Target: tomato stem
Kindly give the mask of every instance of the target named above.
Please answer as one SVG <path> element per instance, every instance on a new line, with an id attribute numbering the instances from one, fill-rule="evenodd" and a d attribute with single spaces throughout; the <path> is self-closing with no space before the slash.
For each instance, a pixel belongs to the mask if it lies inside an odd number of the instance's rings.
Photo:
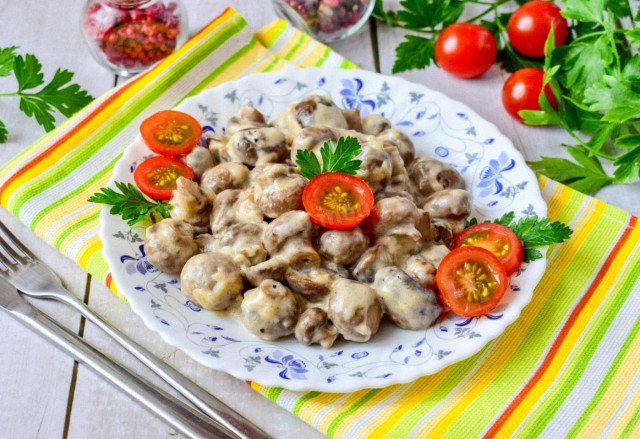
<path id="1" fill-rule="evenodd" d="M 479 1 L 472 1 L 473 3 L 482 4 L 490 4 L 491 6 L 484 11 L 468 20 L 467 21 L 468 23 L 472 23 L 487 15 L 488 14 L 493 11 L 495 12 L 497 11 L 497 7 L 511 0 L 500 0 L 494 3 L 486 3 Z"/>

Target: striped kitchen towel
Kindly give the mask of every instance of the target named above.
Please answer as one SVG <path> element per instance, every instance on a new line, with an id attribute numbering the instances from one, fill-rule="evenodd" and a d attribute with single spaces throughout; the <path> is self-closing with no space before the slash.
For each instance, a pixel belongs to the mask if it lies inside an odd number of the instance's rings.
<path id="1" fill-rule="evenodd" d="M 549 249 L 547 269 L 534 294 L 534 299 L 506 332 L 473 357 L 450 366 L 440 372 L 406 384 L 342 394 L 311 392 L 293 392 L 252 383 L 252 387 L 327 435 L 340 438 L 471 437 L 640 437 L 640 233 L 636 217 L 542 177 L 539 182 L 552 219 L 568 223 L 575 231 L 570 241 Z M 250 73 L 280 69 L 287 65 L 356 67 L 348 61 L 279 20 L 253 35 L 239 13 L 229 8 L 179 50 L 146 73 L 105 94 L 80 113 L 24 151 L 0 170 L 0 203 L 52 245 L 113 288 L 98 236 L 99 207 L 85 202 L 89 196 L 108 183 L 114 164 L 137 134 L 139 123 L 151 113 L 171 107 L 206 88 Z"/>

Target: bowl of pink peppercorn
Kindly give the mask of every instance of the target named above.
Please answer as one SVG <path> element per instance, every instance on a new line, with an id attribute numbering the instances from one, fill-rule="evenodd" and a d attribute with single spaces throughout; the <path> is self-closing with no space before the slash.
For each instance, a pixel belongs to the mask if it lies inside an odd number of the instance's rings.
<path id="1" fill-rule="evenodd" d="M 321 42 L 330 43 L 343 39 L 358 32 L 369 18 L 375 4 L 375 0 L 272 0 L 274 10 L 278 16 L 285 19 L 298 28 L 310 34 Z"/>
<path id="2" fill-rule="evenodd" d="M 101 64 L 125 78 L 145 70 L 152 65 L 170 54 L 184 43 L 188 36 L 187 14 L 180 0 L 88 0 L 82 18 L 81 27 L 93 57 Z"/>

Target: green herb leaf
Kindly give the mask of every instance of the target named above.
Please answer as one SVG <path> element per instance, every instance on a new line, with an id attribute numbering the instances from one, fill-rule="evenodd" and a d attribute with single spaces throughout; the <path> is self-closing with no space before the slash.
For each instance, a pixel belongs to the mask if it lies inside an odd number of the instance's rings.
<path id="1" fill-rule="evenodd" d="M 561 13 L 564 17 L 585 22 L 604 23 L 604 17 L 603 13 L 605 0 L 562 0 L 566 7 Z"/>
<path id="2" fill-rule="evenodd" d="M 296 163 L 300 166 L 301 170 L 300 171 L 303 176 L 309 179 L 311 179 L 322 172 L 321 166 L 315 153 L 311 151 L 307 150 L 298 150 L 296 156 Z"/>
<path id="3" fill-rule="evenodd" d="M 584 99 L 585 103 L 590 104 L 589 109 L 593 111 L 606 111 L 601 120 L 612 122 L 623 123 L 632 118 L 640 115 L 640 95 L 632 89 L 633 85 L 630 80 L 619 79 L 608 75 L 604 75 L 602 80 L 588 89 L 584 93 Z"/>
<path id="4" fill-rule="evenodd" d="M 521 243 L 524 251 L 524 262 L 530 262 L 543 257 L 538 248 L 553 244 L 558 244 L 565 241 L 570 238 L 573 231 L 565 224 L 558 221 L 552 223 L 549 218 L 539 218 L 536 216 L 529 216 L 515 220 L 515 213 L 509 212 L 492 221 L 484 221 L 500 224 L 511 229 Z"/>
<path id="5" fill-rule="evenodd" d="M 506 43 L 505 48 L 498 51 L 496 61 L 500 64 L 501 68 L 510 73 L 512 73 L 523 68 L 531 67 L 541 69 L 543 68 L 543 64 L 539 59 L 525 57 L 516 52 L 509 43 Z"/>
<path id="6" fill-rule="evenodd" d="M 332 141 L 326 141 L 320 151 L 323 161 L 322 172 L 339 172 L 352 175 L 355 175 L 363 161 L 354 159 L 361 153 L 361 147 L 359 141 L 354 137 L 342 137 L 338 139 L 335 149 L 332 149 L 334 145 Z"/>
<path id="7" fill-rule="evenodd" d="M 18 85 L 18 93 L 20 93 L 26 89 L 32 89 L 44 83 L 43 79 L 44 75 L 41 71 L 42 66 L 34 55 L 28 53 L 24 58 L 20 55 L 17 55 L 14 60 L 14 72 Z"/>
<path id="8" fill-rule="evenodd" d="M 5 143 L 7 140 L 8 136 L 8 132 L 6 128 L 6 127 L 2 121 L 0 121 L 0 143 Z"/>
<path id="9" fill-rule="evenodd" d="M 397 13 L 398 19 L 405 23 L 405 28 L 417 30 L 427 28 L 433 29 L 440 25 L 444 27 L 456 21 L 460 16 L 464 8 L 466 1 L 454 0 L 401 0 L 400 5 L 404 8 Z"/>
<path id="10" fill-rule="evenodd" d="M 614 161 L 614 165 L 618 168 L 614 172 L 614 177 L 616 182 L 634 181 L 638 176 L 640 168 L 640 143 L 636 147 L 619 157 Z"/>
<path id="11" fill-rule="evenodd" d="M 433 60 L 435 65 L 435 54 L 434 56 L 436 37 L 428 39 L 423 37 L 412 35 L 405 35 L 405 41 L 399 44 L 396 50 L 396 58 L 392 69 L 392 73 L 398 73 L 413 69 L 422 69 L 430 65 Z"/>
<path id="12" fill-rule="evenodd" d="M 14 66 L 15 52 L 16 46 L 11 46 L 11 47 L 0 49 L 0 77 L 6 76 L 10 75 L 13 70 Z"/>
<path id="13" fill-rule="evenodd" d="M 568 226 L 560 222 L 550 222 L 550 218 L 540 218 L 536 216 L 531 216 L 525 217 L 515 220 L 515 213 L 512 211 L 505 214 L 500 218 L 489 221 L 485 221 L 485 223 L 493 223 L 502 225 L 512 230 L 522 244 L 524 252 L 524 262 L 529 262 L 543 257 L 538 248 L 550 245 L 557 243 L 561 243 L 570 238 L 572 231 Z M 477 224 L 477 220 L 473 218 L 467 222 L 467 228 L 471 225 Z"/>
<path id="14" fill-rule="evenodd" d="M 81 89 L 79 85 L 75 84 L 68 85 L 71 81 L 74 75 L 73 73 L 67 70 L 63 70 L 57 69 L 51 82 L 41 89 L 36 95 L 43 101 L 49 103 L 64 115 L 68 117 L 72 115 L 78 110 L 90 103 L 93 99 L 87 92 Z"/>
<path id="15" fill-rule="evenodd" d="M 150 216 L 155 223 L 154 213 L 163 218 L 168 218 L 170 214 L 171 205 L 166 202 L 158 200 L 148 200 L 132 183 L 115 182 L 116 188 L 121 192 L 108 188 L 102 188 L 88 199 L 88 202 L 95 203 L 104 204 L 112 206 L 110 213 L 114 215 L 119 215 L 130 225 L 143 221 Z"/>
<path id="16" fill-rule="evenodd" d="M 342 137 L 338 139 L 336 146 L 332 141 L 326 141 L 320 151 L 322 162 L 321 168 L 316 154 L 310 151 L 304 150 L 298 150 L 296 157 L 296 162 L 300 166 L 302 175 L 310 179 L 321 173 L 332 172 L 339 172 L 352 175 L 355 175 L 363 161 L 354 159 L 361 153 L 361 146 L 356 137 Z"/>
<path id="17" fill-rule="evenodd" d="M 605 0 L 605 8 L 617 18 L 624 18 L 628 17 L 631 18 L 633 17 L 630 6 L 628 0 Z"/>
<path id="18" fill-rule="evenodd" d="M 14 59 L 13 69 L 18 85 L 18 90 L 16 94 L 20 97 L 20 108 L 28 117 L 35 117 L 36 121 L 48 132 L 55 128 L 55 118 L 53 108 L 57 109 L 63 115 L 68 117 L 91 102 L 93 98 L 77 84 L 69 84 L 74 74 L 66 70 L 58 69 L 50 82 L 37 92 L 29 91 L 45 83 L 44 76 L 41 70 L 42 66 L 34 55 L 28 54 L 24 57 L 17 55 Z"/>
<path id="19" fill-rule="evenodd" d="M 562 158 L 543 157 L 538 161 L 528 162 L 529 166 L 535 171 L 543 174 L 548 177 L 567 185 L 577 190 L 586 194 L 593 194 L 606 185 L 613 183 L 613 179 L 604 173 L 596 172 L 592 169 L 581 166 L 569 160 Z"/>
<path id="20" fill-rule="evenodd" d="M 635 29 L 627 30 L 625 32 L 625 36 L 628 40 L 630 44 L 637 46 L 640 46 L 640 28 L 633 28 Z M 640 12 L 640 7 L 639 10 Z"/>
<path id="21" fill-rule="evenodd" d="M 612 63 L 613 59 L 613 55 L 606 37 L 602 36 L 586 43 L 577 43 L 555 49 L 558 52 L 556 56 L 563 60 L 559 72 L 565 86 L 573 97 L 581 99 L 585 89 L 590 87 L 601 79 L 607 71 L 606 67 Z"/>

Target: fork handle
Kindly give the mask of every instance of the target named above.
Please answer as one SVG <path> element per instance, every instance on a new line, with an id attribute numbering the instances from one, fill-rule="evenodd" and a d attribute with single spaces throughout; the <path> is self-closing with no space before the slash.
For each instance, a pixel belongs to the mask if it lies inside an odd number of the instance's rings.
<path id="1" fill-rule="evenodd" d="M 91 309 L 83 302 L 71 295 L 64 295 L 64 301 L 71 306 L 115 340 L 129 352 L 158 375 L 204 413 L 224 426 L 239 437 L 245 439 L 270 439 L 268 435 L 258 427 L 200 387 L 195 384 L 180 373 L 159 359 L 146 349 L 111 325 Z"/>
<path id="2" fill-rule="evenodd" d="M 10 315 L 51 342 L 78 361 L 87 365 L 108 381 L 114 384 L 136 401 L 147 408 L 186 436 L 193 439 L 208 438 L 233 438 L 238 437 L 215 421 L 205 416 L 149 382 L 133 374 L 79 337 L 30 305 L 27 309 L 9 311 Z"/>

